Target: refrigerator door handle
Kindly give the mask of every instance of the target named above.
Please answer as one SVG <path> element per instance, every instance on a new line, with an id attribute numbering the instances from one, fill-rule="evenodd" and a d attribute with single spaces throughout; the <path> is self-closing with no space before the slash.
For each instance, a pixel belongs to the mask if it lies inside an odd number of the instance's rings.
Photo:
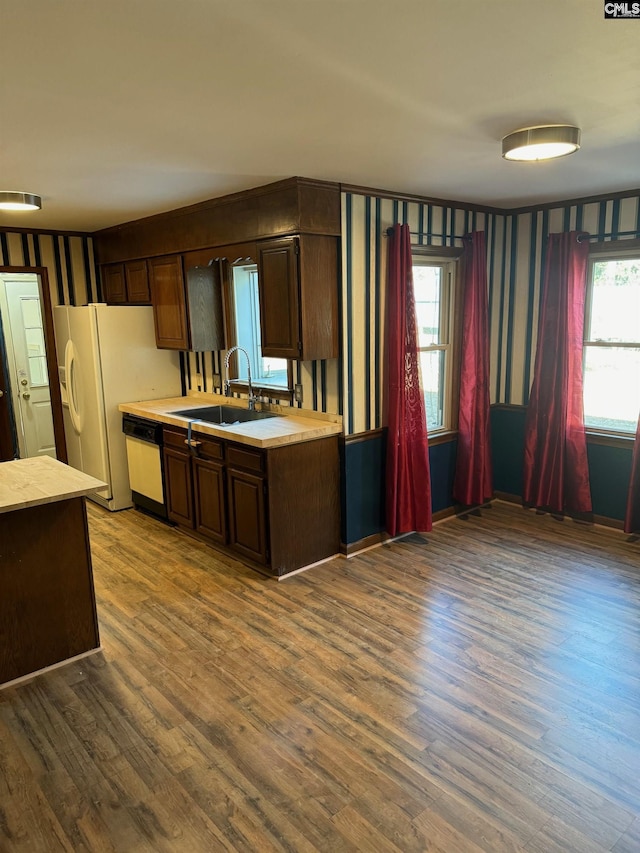
<path id="1" fill-rule="evenodd" d="M 67 394 L 69 412 L 73 428 L 79 436 L 82 429 L 82 419 L 78 409 L 76 394 L 76 354 L 72 339 L 68 339 L 65 349 L 65 367 Z"/>

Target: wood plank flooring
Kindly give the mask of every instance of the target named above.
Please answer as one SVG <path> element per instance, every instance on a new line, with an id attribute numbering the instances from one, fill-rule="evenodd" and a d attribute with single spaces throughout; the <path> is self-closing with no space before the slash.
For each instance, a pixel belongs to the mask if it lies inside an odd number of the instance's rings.
<path id="1" fill-rule="evenodd" d="M 616 532 L 553 519 L 498 502 L 490 510 L 440 525 L 427 537 L 413 536 L 346 561 L 342 558 L 278 584 L 134 511 L 112 514 L 90 506 L 90 525 L 103 653 L 0 693 L 0 852 L 71 851 L 175 851 L 193 853 L 216 851 L 392 851 L 585 853 L 640 851 L 640 546 Z"/>

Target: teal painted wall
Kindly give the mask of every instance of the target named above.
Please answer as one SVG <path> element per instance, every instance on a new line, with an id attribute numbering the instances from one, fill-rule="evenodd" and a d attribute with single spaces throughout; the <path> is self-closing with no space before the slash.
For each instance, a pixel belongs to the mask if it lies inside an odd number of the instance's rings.
<path id="1" fill-rule="evenodd" d="M 593 508 L 594 514 L 605 517 L 623 521 L 626 513 L 626 504 L 630 478 L 632 454 L 632 445 L 630 441 L 628 448 L 622 448 L 602 445 L 588 444 L 588 459 Z"/>
<path id="2" fill-rule="evenodd" d="M 588 460 L 593 511 L 595 515 L 619 521 L 624 521 L 631 468 L 632 442 L 624 448 L 592 443 L 588 444 Z M 523 456 L 526 407 L 518 406 L 504 408 L 493 406 L 491 412 L 491 418 L 494 470 L 494 487 L 496 491 L 521 497 L 523 489 Z"/>
<path id="3" fill-rule="evenodd" d="M 346 443 L 343 450 L 342 505 L 342 518 L 341 541 L 347 545 L 381 532 L 385 529 L 385 475 L 386 431 L 365 440 Z M 453 505 L 452 493 L 457 445 L 456 441 L 434 445 L 429 448 L 432 502 L 432 509 L 434 513 Z"/>
<path id="4" fill-rule="evenodd" d="M 495 491 L 521 497 L 523 490 L 523 464 L 524 430 L 526 414 L 526 407 L 501 408 L 493 405 L 491 413 L 492 447 L 494 486 Z"/>
<path id="5" fill-rule="evenodd" d="M 365 440 L 345 444 L 343 448 L 343 464 L 341 514 L 342 522 L 341 541 L 346 544 L 353 543 L 385 530 L 385 474 L 386 432 L 380 432 Z"/>

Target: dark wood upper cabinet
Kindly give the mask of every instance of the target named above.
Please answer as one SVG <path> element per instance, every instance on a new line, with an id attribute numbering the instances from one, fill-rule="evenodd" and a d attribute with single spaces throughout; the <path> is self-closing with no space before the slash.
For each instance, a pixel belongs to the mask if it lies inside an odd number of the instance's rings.
<path id="1" fill-rule="evenodd" d="M 197 351 L 221 350 L 226 347 L 222 293 L 222 265 L 220 261 L 212 257 L 212 251 L 206 253 L 196 252 L 183 255 L 183 263 L 185 278 L 186 305 L 190 335 L 190 350 Z"/>
<path id="2" fill-rule="evenodd" d="M 108 304 L 150 304 L 150 294 L 146 259 L 117 264 L 104 265 L 101 269 L 103 298 Z"/>
<path id="3" fill-rule="evenodd" d="M 147 264 L 146 260 L 137 260 L 124 263 L 127 301 L 133 304 L 150 304 L 151 300 L 149 284 Z"/>
<path id="4" fill-rule="evenodd" d="M 155 320 L 156 342 L 158 348 L 198 351 L 208 351 L 225 348 L 221 286 L 220 266 L 216 263 L 206 266 L 194 265 L 193 261 L 202 260 L 198 251 L 197 257 L 174 255 L 148 260 L 150 288 Z"/>
<path id="5" fill-rule="evenodd" d="M 225 335 L 222 310 L 230 311 L 229 301 L 222 298 L 220 284 L 234 264 L 249 258 L 257 262 L 260 294 L 262 353 L 265 357 L 304 360 L 335 359 L 339 353 L 339 303 L 340 185 L 301 178 L 290 179 L 107 229 L 94 234 L 97 257 L 105 270 L 147 258 L 152 303 L 156 312 L 157 346 L 164 348 L 198 351 L 221 350 L 230 345 Z M 114 280 L 112 287 L 117 299 L 118 281 Z"/>
<path id="6" fill-rule="evenodd" d="M 258 246 L 258 282 L 260 298 L 261 342 L 263 356 L 296 359 L 301 358 L 302 342 L 299 307 L 298 238 L 289 237 L 273 240 L 261 241 Z"/>
<path id="7" fill-rule="evenodd" d="M 333 358 L 338 357 L 338 240 L 331 236 L 303 234 L 296 236 L 258 242 L 258 277 L 260 292 L 262 351 L 264 356 L 309 360 Z"/>
<path id="8" fill-rule="evenodd" d="M 190 251 L 213 246 L 222 246 L 300 233 L 332 235 L 339 238 L 341 231 L 340 184 L 295 177 L 267 185 L 103 229 L 94 234 L 94 243 L 99 263 L 104 264 Z"/>
<path id="9" fill-rule="evenodd" d="M 172 256 L 155 258 L 148 260 L 149 278 L 154 317 L 157 348 L 166 348 L 187 351 L 189 347 L 189 334 L 181 256 Z"/>
<path id="10" fill-rule="evenodd" d="M 102 290 L 103 300 L 110 304 L 126 304 L 127 300 L 125 275 L 124 270 L 124 263 L 106 265 L 101 268 Z"/>
<path id="11" fill-rule="evenodd" d="M 206 254 L 214 258 L 227 263 L 232 266 L 239 263 L 257 263 L 257 245 L 255 241 L 250 241 L 230 245 L 218 246 L 208 250 Z M 202 253 L 195 252 L 189 254 L 195 257 Z"/>

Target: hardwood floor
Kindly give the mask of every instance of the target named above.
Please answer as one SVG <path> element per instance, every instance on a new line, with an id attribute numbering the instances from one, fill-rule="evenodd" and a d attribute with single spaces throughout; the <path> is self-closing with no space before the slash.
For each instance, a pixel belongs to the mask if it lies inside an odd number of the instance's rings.
<path id="1" fill-rule="evenodd" d="M 57 851 L 260 851 L 443 851 L 626 853 L 640 850 L 640 543 L 627 542 L 622 534 L 553 519 L 500 503 L 477 515 L 442 523 L 427 539 L 415 536 L 348 560 L 336 560 L 278 584 L 134 511 L 112 514 L 90 506 L 90 525 L 103 653 L 0 693 L 0 851 Z"/>

